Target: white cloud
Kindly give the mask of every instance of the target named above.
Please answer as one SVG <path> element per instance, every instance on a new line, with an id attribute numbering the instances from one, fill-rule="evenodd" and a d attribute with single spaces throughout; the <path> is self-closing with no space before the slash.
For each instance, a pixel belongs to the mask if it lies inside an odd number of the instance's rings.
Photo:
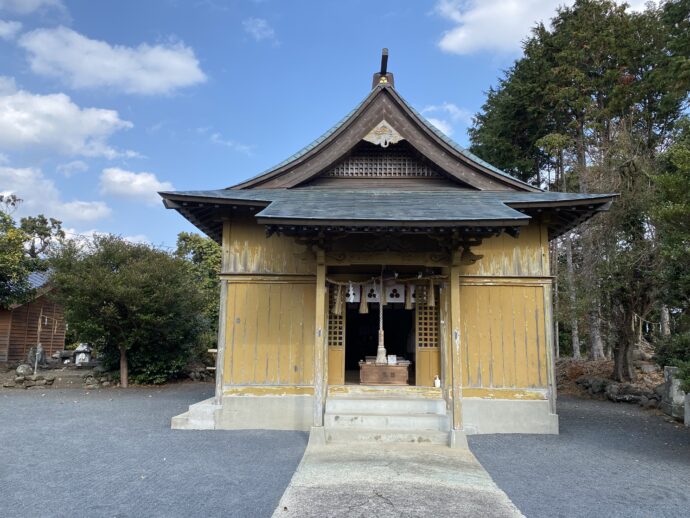
<path id="1" fill-rule="evenodd" d="M 215 144 L 217 144 L 248 155 L 251 155 L 252 147 L 248 145 L 240 143 L 236 141 L 230 139 L 226 139 L 219 133 L 215 132 L 210 135 L 210 141 Z"/>
<path id="2" fill-rule="evenodd" d="M 0 20 L 0 39 L 9 40 L 7 41 L 13 40 L 21 29 L 22 25 L 20 22 Z"/>
<path id="3" fill-rule="evenodd" d="M 243 20 L 242 24 L 245 32 L 252 36 L 256 41 L 269 40 L 275 40 L 275 32 L 266 19 L 251 17 Z"/>
<path id="4" fill-rule="evenodd" d="M 121 156 L 137 156 L 134 152 L 120 152 L 108 145 L 107 140 L 114 132 L 134 126 L 130 122 L 120 119 L 117 111 L 93 108 L 81 108 L 72 102 L 69 96 L 61 93 L 44 95 L 35 94 L 22 90 L 17 90 L 12 78 L 0 77 L 0 148 L 7 150 L 32 148 L 50 151 L 69 156 L 98 156 L 112 159 Z"/>
<path id="5" fill-rule="evenodd" d="M 443 133 L 449 136 L 451 136 L 453 132 L 452 126 L 445 120 L 432 117 L 426 119 Z"/>
<path id="6" fill-rule="evenodd" d="M 143 43 L 136 47 L 113 46 L 104 41 L 90 39 L 68 28 L 62 26 L 56 28 L 38 29 L 25 34 L 19 39 L 19 45 L 28 52 L 30 68 L 37 74 L 60 79 L 73 88 L 110 88 L 133 94 L 168 94 L 178 89 L 204 82 L 206 78 L 192 49 L 180 42 L 151 45 Z"/>
<path id="7" fill-rule="evenodd" d="M 130 235 L 122 236 L 123 239 L 131 243 L 140 244 L 150 244 L 150 240 L 149 239 L 146 235 L 142 234 L 137 234 L 135 235 Z"/>
<path id="8" fill-rule="evenodd" d="M 452 103 L 445 102 L 438 105 L 429 105 L 422 109 L 422 114 L 427 115 L 427 120 L 448 136 L 452 135 L 454 127 L 458 122 L 468 127 L 472 122 L 472 116 L 471 112 Z"/>
<path id="9" fill-rule="evenodd" d="M 66 10 L 61 0 L 0 0 L 0 11 L 7 11 L 22 15 L 26 15 L 41 10 L 53 8 L 61 10 Z"/>
<path id="10" fill-rule="evenodd" d="M 76 160 L 67 163 L 58 165 L 56 169 L 59 172 L 68 177 L 72 176 L 74 174 L 84 172 L 88 170 L 88 164 L 81 160 Z"/>
<path id="11" fill-rule="evenodd" d="M 469 54 L 480 51 L 489 51 L 513 53 L 520 51 L 521 41 L 527 37 L 532 27 L 539 22 L 549 23 L 550 18 L 555 16 L 557 7 L 564 4 L 571 5 L 573 1 L 555 0 L 438 0 L 434 10 L 444 18 L 457 25 L 445 32 L 439 42 L 439 47 L 446 52 L 458 54 Z M 630 9 L 638 11 L 644 9 L 645 0 L 632 0 Z"/>
<path id="12" fill-rule="evenodd" d="M 32 215 L 42 213 L 48 217 L 53 217 L 69 224 L 77 222 L 91 222 L 110 216 L 111 210 L 103 201 L 86 201 L 78 200 L 64 201 L 55 183 L 44 175 L 40 170 L 32 168 L 22 168 L 0 167 L 0 183 L 3 193 L 13 193 L 23 200 L 17 212 L 17 216 Z"/>
<path id="13" fill-rule="evenodd" d="M 161 199 L 157 191 L 165 191 L 174 189 L 173 185 L 169 182 L 161 181 L 153 173 L 145 172 L 137 173 L 116 168 L 107 168 L 102 171 L 100 179 L 100 190 L 102 194 L 115 196 L 143 201 L 152 205 L 159 203 Z"/>

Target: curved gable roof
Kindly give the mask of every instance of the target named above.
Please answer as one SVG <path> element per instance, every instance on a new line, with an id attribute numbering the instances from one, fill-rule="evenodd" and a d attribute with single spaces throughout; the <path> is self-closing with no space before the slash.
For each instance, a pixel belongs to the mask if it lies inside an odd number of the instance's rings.
<path id="1" fill-rule="evenodd" d="M 345 117 L 320 137 L 287 159 L 257 176 L 229 188 L 232 189 L 275 188 L 297 188 L 320 174 L 344 156 L 385 118 L 413 147 L 442 170 L 451 178 L 462 184 L 478 190 L 506 190 L 536 192 L 540 190 L 500 170 L 471 153 L 438 130 L 398 94 L 391 84 L 378 84 L 362 102 Z"/>

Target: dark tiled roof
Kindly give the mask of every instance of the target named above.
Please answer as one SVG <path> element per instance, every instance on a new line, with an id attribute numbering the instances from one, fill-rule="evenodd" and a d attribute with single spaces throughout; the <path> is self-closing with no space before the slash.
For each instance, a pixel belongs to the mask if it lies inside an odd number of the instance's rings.
<path id="1" fill-rule="evenodd" d="M 31 289 L 39 289 L 45 286 L 49 281 L 51 274 L 51 270 L 41 272 L 33 272 L 29 274 L 28 281 Z"/>
<path id="2" fill-rule="evenodd" d="M 368 190 L 314 189 L 270 189 L 183 191 L 160 193 L 164 198 L 182 200 L 189 199 L 231 202 L 255 202 L 267 206 L 256 214 L 258 218 L 279 219 L 365 221 L 369 220 L 384 221 L 459 221 L 528 220 L 530 217 L 510 207 L 526 204 L 533 206 L 548 206 L 555 203 L 580 202 L 589 200 L 603 202 L 615 195 L 608 194 L 593 194 L 545 192 L 487 191 L 448 190 L 444 191 L 409 191 L 386 189 Z"/>

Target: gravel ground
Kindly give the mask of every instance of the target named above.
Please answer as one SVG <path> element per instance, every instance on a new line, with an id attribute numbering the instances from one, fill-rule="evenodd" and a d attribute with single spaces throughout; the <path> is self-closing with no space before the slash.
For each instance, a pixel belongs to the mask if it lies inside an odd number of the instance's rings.
<path id="1" fill-rule="evenodd" d="M 209 384 L 180 384 L 160 388 L 106 389 L 88 392 L 79 389 L 17 390 L 0 390 L 0 516 L 7 517 L 172 517 L 181 516 L 265 517 L 270 516 L 293 475 L 306 446 L 307 434 L 296 432 L 253 431 L 172 431 L 169 418 L 186 410 L 188 405 L 211 396 L 214 388 Z"/>
<path id="2" fill-rule="evenodd" d="M 470 448 L 501 489 L 505 491 L 519 509 L 529 518 L 582 517 L 673 517 L 690 516 L 690 430 L 677 423 L 669 423 L 662 417 L 633 405 L 563 397 L 559 399 L 560 436 L 520 435 L 490 435 L 469 437 Z"/>
<path id="3" fill-rule="evenodd" d="M 270 517 L 299 462 L 306 445 L 306 434 L 295 432 L 244 431 L 170 431 L 170 417 L 186 410 L 188 405 L 211 396 L 213 388 L 211 384 L 179 384 L 162 388 L 106 389 L 88 392 L 78 389 L 0 390 L 0 517 L 177 516 Z M 561 434 L 557 436 L 515 435 L 470 436 L 470 448 L 495 481 L 528 518 L 583 517 L 597 516 L 656 517 L 688 516 L 690 505 L 690 429 L 666 422 L 662 417 L 630 405 L 560 397 Z"/>

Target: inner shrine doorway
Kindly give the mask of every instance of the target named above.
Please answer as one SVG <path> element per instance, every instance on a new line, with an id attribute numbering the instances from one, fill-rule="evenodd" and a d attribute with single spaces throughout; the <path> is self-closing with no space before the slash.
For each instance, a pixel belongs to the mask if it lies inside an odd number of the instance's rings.
<path id="1" fill-rule="evenodd" d="M 401 282 L 392 276 L 380 275 L 378 283 L 375 277 L 369 277 L 369 281 L 330 281 L 328 291 L 327 335 L 328 353 L 328 385 L 361 384 L 360 378 L 361 362 L 373 363 L 377 353 L 379 329 L 382 323 L 387 358 L 393 357 L 403 364 L 410 362 L 407 372 L 407 385 L 434 387 L 436 376 L 442 378 L 441 353 L 441 303 L 443 279 L 432 271 L 428 276 L 407 277 L 401 273 Z M 380 315 L 381 279 L 383 279 L 383 307 Z M 346 278 L 342 274 L 337 279 Z M 360 274 L 357 279 L 364 278 Z"/>

